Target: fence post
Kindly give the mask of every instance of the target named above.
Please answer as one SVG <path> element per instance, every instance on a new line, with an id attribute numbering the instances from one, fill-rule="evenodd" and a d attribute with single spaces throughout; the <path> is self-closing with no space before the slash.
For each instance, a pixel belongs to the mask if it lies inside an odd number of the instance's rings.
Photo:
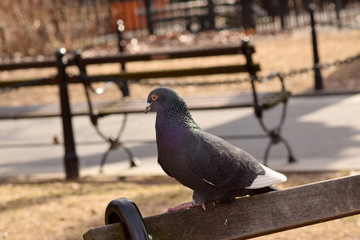
<path id="1" fill-rule="evenodd" d="M 285 0 L 281 0 L 278 2 L 280 21 L 281 25 L 281 29 L 283 32 L 286 28 L 285 17 L 286 14 L 287 16 L 287 13 L 285 13 L 287 9 L 284 8 L 286 8 L 288 3 L 287 4 L 287 0 L 283 1 Z"/>
<path id="2" fill-rule="evenodd" d="M 123 20 L 119 19 L 118 19 L 116 23 L 117 24 L 117 28 L 118 44 L 118 48 L 120 53 L 122 53 L 124 52 L 125 40 L 123 40 L 123 33 L 125 29 L 124 23 Z M 125 69 L 125 63 L 121 63 L 121 70 L 124 71 Z"/>
<path id="3" fill-rule="evenodd" d="M 342 27 L 342 25 L 340 15 L 340 11 L 342 8 L 342 1 L 340 0 L 336 0 L 335 3 L 335 9 L 336 13 L 337 25 L 338 29 L 341 29 Z"/>
<path id="4" fill-rule="evenodd" d="M 153 22 L 152 19 L 151 4 L 151 0 L 144 0 L 145 2 L 146 17 L 147 23 L 149 34 L 154 34 Z"/>
<path id="5" fill-rule="evenodd" d="M 318 51 L 317 42 L 316 31 L 315 26 L 314 11 L 316 6 L 314 5 L 316 4 L 309 4 L 308 9 L 309 9 L 311 24 L 312 41 L 313 49 L 314 68 L 315 86 L 315 90 L 322 90 L 323 88 L 323 84 L 321 72 L 319 67 L 320 63 Z"/>
<path id="6" fill-rule="evenodd" d="M 207 9 L 208 7 L 208 14 L 210 26 L 208 27 L 212 30 L 215 30 L 216 29 L 215 18 L 214 4 L 213 0 L 208 0 Z"/>
<path id="7" fill-rule="evenodd" d="M 72 123 L 72 116 L 70 108 L 68 89 L 67 87 L 68 83 L 67 79 L 68 77 L 65 70 L 65 66 L 67 62 L 67 60 L 65 56 L 66 50 L 64 47 L 56 51 L 56 55 L 58 72 L 58 79 L 60 96 L 61 108 L 61 113 L 63 129 L 64 143 L 65 153 L 64 160 L 64 164 L 66 175 L 66 179 L 70 180 L 73 179 L 78 179 L 79 175 L 79 167 L 78 158 L 76 152 Z"/>
<path id="8" fill-rule="evenodd" d="M 241 1 L 242 7 L 243 25 L 244 29 L 246 30 L 251 29 L 255 29 L 256 27 L 256 25 L 254 19 L 253 5 L 253 1 L 251 0 L 243 0 Z"/>
<path id="9" fill-rule="evenodd" d="M 298 18 L 299 16 L 299 12 L 297 4 L 297 1 L 295 0 L 293 0 L 293 4 L 295 13 L 296 27 L 299 27 L 299 22 Z"/>

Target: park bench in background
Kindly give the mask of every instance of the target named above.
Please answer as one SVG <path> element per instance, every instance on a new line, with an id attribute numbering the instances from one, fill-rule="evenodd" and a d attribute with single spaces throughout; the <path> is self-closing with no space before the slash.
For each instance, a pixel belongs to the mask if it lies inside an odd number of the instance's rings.
<path id="1" fill-rule="evenodd" d="M 127 199 L 118 199 L 110 202 L 106 210 L 105 217 L 106 226 L 89 229 L 84 235 L 84 240 L 102 240 L 129 239 L 142 240 L 149 239 L 148 234 L 154 239 L 230 239 L 246 239 L 297 228 L 353 215 L 360 214 L 360 175 L 346 177 L 320 182 L 279 191 L 241 198 L 230 204 L 218 204 L 214 207 L 209 204 L 205 213 L 200 207 L 147 217 L 143 220 L 136 204 Z"/>
<path id="2" fill-rule="evenodd" d="M 9 63 L 0 64 L 0 71 L 9 71 L 23 69 L 34 69 L 53 68 L 59 70 L 57 75 L 44 78 L 35 78 L 23 80 L 14 79 L 7 81 L 0 81 L 0 92 L 10 90 L 17 89 L 23 87 L 37 87 L 51 85 L 57 85 L 59 88 L 60 104 L 42 105 L 30 105 L 14 107 L 1 107 L 0 116 L 0 120 L 9 119 L 34 118 L 53 117 L 61 117 L 63 130 L 65 154 L 64 159 L 64 166 L 67 179 L 75 179 L 79 177 L 79 167 L 78 158 L 76 152 L 72 123 L 72 114 L 70 110 L 68 87 L 69 82 L 65 72 L 64 63 L 68 61 L 64 56 L 64 49 L 60 49 L 56 51 L 56 60 L 39 61 L 31 62 Z M 79 114 L 80 115 L 85 114 L 80 109 Z M 82 108 L 78 104 L 77 108 Z"/>
<path id="3" fill-rule="evenodd" d="M 110 57 L 82 58 L 79 52 L 75 55 L 75 60 L 80 72 L 79 76 L 71 76 L 69 80 L 77 82 L 83 82 L 86 92 L 90 118 L 92 123 L 98 132 L 102 132 L 98 128 L 98 119 L 109 114 L 125 114 L 125 119 L 128 113 L 136 113 L 144 111 L 144 98 L 138 99 L 130 97 L 128 83 L 146 84 L 155 79 L 171 78 L 174 83 L 179 82 L 181 77 L 196 76 L 206 77 L 207 76 L 221 74 L 221 78 L 226 78 L 227 74 L 250 73 L 251 90 L 247 93 L 210 95 L 206 96 L 192 96 L 185 99 L 190 110 L 201 110 L 233 108 L 253 107 L 257 118 L 262 128 L 270 139 L 269 143 L 265 150 L 264 163 L 267 164 L 269 154 L 271 146 L 282 141 L 288 151 L 288 161 L 294 163 L 295 159 L 290 146 L 286 140 L 281 136 L 281 129 L 285 119 L 287 101 L 291 94 L 285 87 L 282 77 L 278 74 L 273 74 L 264 79 L 267 80 L 277 77 L 281 86 L 277 92 L 271 92 L 261 93 L 256 90 L 256 82 L 262 82 L 257 77 L 256 73 L 260 70 L 260 65 L 252 62 L 252 55 L 256 50 L 252 47 L 245 38 L 239 46 L 208 48 L 204 48 L 131 54 L 124 53 Z M 193 67 L 178 67 L 170 69 L 166 69 L 146 70 L 146 62 L 155 60 L 160 61 L 179 59 L 192 59 L 197 58 L 201 61 L 208 57 L 220 57 L 228 55 L 242 55 L 246 60 L 246 64 L 236 63 L 229 65 L 224 65 Z M 102 89 L 94 89 L 91 84 L 99 81 L 111 81 L 116 83 L 122 93 L 124 98 L 114 102 L 104 103 L 95 107 L 91 97 L 91 92 L 99 93 L 103 94 L 109 83 Z M 122 63 L 123 71 L 115 74 L 99 75 L 88 76 L 86 66 L 94 64 L 105 63 L 116 63 Z M 283 103 L 283 108 L 278 126 L 270 130 L 263 121 L 263 112 L 278 105 Z M 144 69 L 140 71 L 126 71 L 126 64 L 131 62 L 144 62 Z M 107 140 L 111 143 L 109 151 L 114 148 L 112 144 L 119 146 L 124 146 L 119 138 L 121 131 L 112 140 Z M 106 160 L 107 152 L 104 156 L 101 163 L 101 169 Z M 202 81 L 199 86 L 212 83 Z M 238 83 L 240 80 L 235 79 L 232 83 Z M 121 132 L 125 128 L 122 125 Z M 133 157 L 129 154 L 130 159 Z"/>
<path id="4" fill-rule="evenodd" d="M 278 78 L 281 86 L 277 92 L 265 93 L 259 93 L 256 88 L 256 82 L 262 82 L 257 77 L 256 73 L 260 70 L 260 65 L 252 62 L 252 55 L 255 51 L 254 47 L 249 44 L 247 40 L 243 40 L 238 46 L 219 47 L 215 48 L 191 49 L 176 51 L 167 51 L 131 54 L 125 53 L 120 53 L 110 56 L 83 58 L 79 52 L 67 54 L 65 49 L 58 50 L 56 54 L 56 60 L 31 63 L 0 64 L 0 71 L 30 68 L 56 68 L 58 72 L 56 76 L 40 79 L 0 82 L 0 89 L 31 86 L 58 85 L 60 94 L 60 105 L 5 107 L 1 109 L 0 119 L 34 118 L 41 117 L 54 117 L 61 116 L 63 125 L 65 154 L 65 167 L 67 178 L 78 178 L 79 171 L 71 120 L 72 116 L 89 115 L 92 123 L 98 132 L 110 145 L 109 150 L 103 155 L 101 166 L 105 163 L 106 157 L 109 151 L 120 146 L 128 153 L 131 165 L 136 165 L 136 161 L 131 152 L 120 139 L 121 133 L 125 126 L 126 118 L 124 118 L 123 125 L 118 132 L 109 137 L 102 134 L 97 125 L 99 118 L 111 114 L 126 114 L 144 112 L 145 97 L 140 99 L 130 97 L 128 84 L 146 84 L 155 79 L 170 77 L 175 78 L 187 76 L 204 76 L 221 74 L 222 79 L 226 74 L 243 73 L 249 73 L 251 85 L 250 93 L 241 93 L 233 95 L 227 94 L 185 98 L 191 110 L 198 110 L 231 108 L 252 107 L 261 126 L 270 140 L 265 150 L 264 162 L 267 164 L 269 152 L 272 145 L 280 142 L 284 143 L 288 152 L 288 161 L 294 163 L 295 159 L 290 146 L 281 134 L 281 129 L 285 119 L 287 103 L 291 92 L 286 90 L 282 77 L 278 74 L 273 74 L 264 79 Z M 225 65 L 207 66 L 188 68 L 146 70 L 131 72 L 126 70 L 126 63 L 133 62 L 145 62 L 144 66 L 145 70 L 146 62 L 157 60 L 163 61 L 171 59 L 178 59 L 197 58 L 201 61 L 204 57 L 219 57 L 226 55 L 240 55 L 246 58 L 246 64 L 237 63 Z M 93 82 L 115 82 L 124 97 L 116 102 L 92 102 L 90 94 Z M 96 75 L 88 76 L 85 66 L 120 62 L 123 70 L 116 74 Z M 73 103 L 70 109 L 70 102 L 68 94 L 68 84 L 84 84 L 88 103 Z M 267 128 L 263 120 L 263 112 L 279 104 L 284 107 L 280 117 L 279 125 L 272 129 Z M 70 75 L 66 72 L 68 66 L 78 66 L 80 74 Z M 240 82 L 236 78 L 232 83 Z M 200 86 L 208 83 L 201 82 Z M 106 87 L 100 91 L 105 92 Z"/>

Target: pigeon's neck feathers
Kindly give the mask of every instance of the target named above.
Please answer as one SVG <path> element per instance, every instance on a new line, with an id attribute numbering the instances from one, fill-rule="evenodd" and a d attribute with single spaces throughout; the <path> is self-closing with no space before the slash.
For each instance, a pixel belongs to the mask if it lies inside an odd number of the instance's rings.
<path id="1" fill-rule="evenodd" d="M 183 128 L 193 131 L 198 131 L 201 129 L 193 119 L 187 107 L 186 103 L 182 100 L 173 101 L 169 100 L 168 104 L 157 113 L 157 122 L 156 120 L 157 127 L 163 128 L 165 127 L 170 129 L 167 129 L 167 130 Z"/>

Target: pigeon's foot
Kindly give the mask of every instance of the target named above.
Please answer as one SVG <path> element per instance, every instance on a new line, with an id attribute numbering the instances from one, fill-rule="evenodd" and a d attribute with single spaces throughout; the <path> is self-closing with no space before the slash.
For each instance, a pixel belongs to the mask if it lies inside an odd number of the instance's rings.
<path id="1" fill-rule="evenodd" d="M 200 206 L 203 210 L 204 211 L 206 211 L 206 205 L 207 204 L 203 203 L 199 205 L 193 205 L 192 207 Z M 214 208 L 216 205 L 216 203 L 215 202 L 211 202 L 211 204 Z"/>
<path id="2" fill-rule="evenodd" d="M 167 213 L 179 211 L 178 210 L 186 209 L 192 207 L 193 207 L 193 206 L 192 202 L 185 202 L 187 203 L 183 203 L 176 206 L 172 208 L 168 208 Z"/>
<path id="3" fill-rule="evenodd" d="M 203 211 L 206 211 L 206 205 L 207 204 L 203 203 L 197 205 L 193 205 L 193 203 L 191 202 L 185 202 L 187 203 L 183 203 L 178 205 L 173 208 L 168 208 L 167 213 L 174 212 L 178 211 L 179 210 L 191 208 L 197 207 L 201 207 Z M 211 202 L 212 206 L 215 207 L 215 202 Z"/>

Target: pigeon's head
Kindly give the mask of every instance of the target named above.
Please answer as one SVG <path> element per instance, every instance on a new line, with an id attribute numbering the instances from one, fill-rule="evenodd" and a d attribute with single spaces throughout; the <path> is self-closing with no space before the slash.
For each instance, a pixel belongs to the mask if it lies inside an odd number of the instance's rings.
<path id="1" fill-rule="evenodd" d="M 181 106 L 186 106 L 185 102 L 177 92 L 170 88 L 164 87 L 160 87 L 151 91 L 148 96 L 147 100 L 147 104 L 145 110 L 145 114 L 149 112 L 149 111 L 153 111 L 157 112 L 161 109 L 163 109 L 174 105 Z"/>

